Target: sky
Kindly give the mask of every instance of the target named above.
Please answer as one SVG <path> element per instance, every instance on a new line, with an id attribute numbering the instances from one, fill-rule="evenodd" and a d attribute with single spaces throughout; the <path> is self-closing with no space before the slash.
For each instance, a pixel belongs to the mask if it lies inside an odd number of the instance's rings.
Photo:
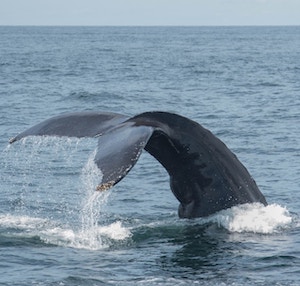
<path id="1" fill-rule="evenodd" d="M 300 0 L 0 0 L 0 25 L 49 25 L 112 26 L 130 26 L 134 25 L 139 26 L 158 26 L 165 25 L 188 26 L 196 26 L 243 25 L 300 25 Z"/>

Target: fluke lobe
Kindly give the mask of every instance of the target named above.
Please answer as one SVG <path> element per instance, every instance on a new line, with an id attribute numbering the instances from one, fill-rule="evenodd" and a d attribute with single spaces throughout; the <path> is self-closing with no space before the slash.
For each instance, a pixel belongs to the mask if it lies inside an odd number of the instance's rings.
<path id="1" fill-rule="evenodd" d="M 227 148 L 225 144 L 209 131 L 196 122 L 179 115 L 165 112 L 147 112 L 131 117 L 113 113 L 95 112 L 77 112 L 63 114 L 44 121 L 19 134 L 9 141 L 12 143 L 25 137 L 34 135 L 45 136 L 90 137 L 98 137 L 98 146 L 94 161 L 103 174 L 102 180 L 97 189 L 106 190 L 120 181 L 133 167 L 144 149 L 157 159 L 167 171 L 170 177 L 171 190 L 180 203 L 178 212 L 180 218 L 191 218 L 208 216 L 218 211 L 240 204 L 258 202 L 267 205 L 265 198 L 258 188 L 255 182 L 247 170 L 232 152 Z"/>

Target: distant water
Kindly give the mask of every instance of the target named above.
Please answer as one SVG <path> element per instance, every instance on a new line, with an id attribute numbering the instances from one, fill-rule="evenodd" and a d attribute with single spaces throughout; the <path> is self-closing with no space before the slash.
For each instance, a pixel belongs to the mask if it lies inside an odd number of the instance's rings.
<path id="1" fill-rule="evenodd" d="M 0 173 L 1 185 L 0 208 L 0 285 L 210 285 L 300 285 L 300 80 L 300 27 L 176 27 L 172 28 L 152 27 L 0 27 Z M 111 111 L 131 115 L 150 110 L 162 110 L 178 113 L 195 120 L 213 132 L 232 149 L 249 170 L 269 202 L 267 208 L 258 204 L 238 206 L 206 218 L 182 221 L 177 215 L 178 202 L 170 191 L 167 173 L 146 151 L 128 176 L 110 191 L 103 193 L 93 192 L 101 175 L 92 160 L 97 143 L 97 139 L 28 138 L 8 147 L 8 139 L 39 121 L 60 113 L 81 110 Z"/>

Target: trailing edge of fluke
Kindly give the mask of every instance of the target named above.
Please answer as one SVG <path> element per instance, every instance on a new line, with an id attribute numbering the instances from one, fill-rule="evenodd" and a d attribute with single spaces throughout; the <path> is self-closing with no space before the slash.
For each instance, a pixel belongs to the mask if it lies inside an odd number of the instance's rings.
<path id="1" fill-rule="evenodd" d="M 267 205 L 266 200 L 247 170 L 234 154 L 227 148 L 225 144 L 209 131 L 196 122 L 182 116 L 166 112 L 147 112 L 131 117 L 115 113 L 95 112 L 78 112 L 59 115 L 44 121 L 26 130 L 10 140 L 10 144 L 27 136 L 49 136 L 86 137 L 98 137 L 98 146 L 94 161 L 103 174 L 102 181 L 96 189 L 102 191 L 108 189 L 122 180 L 135 164 L 144 149 L 157 159 L 167 171 L 170 177 L 171 190 L 180 203 L 178 213 L 181 218 L 191 218 L 207 216 L 221 210 L 240 204 L 258 202 Z"/>

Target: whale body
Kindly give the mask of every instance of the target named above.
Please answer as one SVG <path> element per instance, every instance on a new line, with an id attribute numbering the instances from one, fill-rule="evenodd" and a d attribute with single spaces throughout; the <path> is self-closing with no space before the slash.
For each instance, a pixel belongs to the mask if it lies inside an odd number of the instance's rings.
<path id="1" fill-rule="evenodd" d="M 67 113 L 50 118 L 26 130 L 10 140 L 10 144 L 27 136 L 46 136 L 91 137 L 98 138 L 98 146 L 94 161 L 104 176 L 96 190 L 103 191 L 109 189 L 123 179 L 135 164 L 144 149 L 157 159 L 167 171 L 170 177 L 170 186 L 173 193 L 180 203 L 178 213 L 180 218 L 189 218 L 204 217 L 239 204 L 258 202 L 267 205 L 266 199 L 260 191 L 256 183 L 244 166 L 222 141 L 198 123 L 187 118 L 176 114 L 157 111 L 159 112 L 145 112 L 132 117 L 114 113 L 100 112 L 83 112 Z"/>

